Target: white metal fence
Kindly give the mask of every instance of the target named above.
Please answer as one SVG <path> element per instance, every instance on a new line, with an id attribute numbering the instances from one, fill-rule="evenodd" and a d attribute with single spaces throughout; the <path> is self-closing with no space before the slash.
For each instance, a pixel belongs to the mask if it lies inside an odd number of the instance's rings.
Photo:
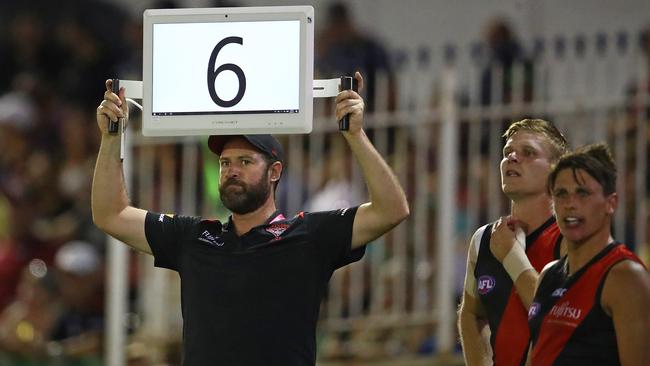
<path id="1" fill-rule="evenodd" d="M 640 250 L 648 245 L 648 87 L 648 60 L 632 37 L 622 34 L 537 41 L 527 49 L 533 56 L 526 62 L 515 61 L 511 66 L 486 62 L 487 52 L 478 46 L 423 50 L 415 54 L 396 53 L 394 75 L 397 81 L 397 109 L 388 111 L 388 75 L 380 72 L 376 82 L 376 109 L 366 116 L 366 128 L 379 152 L 391 165 L 406 190 L 411 208 L 410 218 L 369 246 L 365 259 L 336 272 L 321 311 L 319 354 L 322 360 L 351 357 L 372 359 L 387 356 L 453 352 L 455 341 L 455 308 L 461 291 L 467 242 L 474 229 L 508 211 L 507 201 L 500 190 L 499 166 L 503 128 L 507 123 L 527 116 L 544 118 L 555 122 L 574 147 L 588 142 L 607 141 L 611 146 L 618 164 L 620 205 L 613 225 L 616 238 Z M 365 202 L 365 188 L 359 171 L 337 129 L 328 101 L 316 101 L 313 133 L 306 135 L 279 136 L 287 152 L 287 167 L 279 189 L 279 205 L 289 216 L 303 210 L 326 209 Z M 215 194 L 217 161 L 205 148 L 205 141 L 192 138 L 172 140 L 135 138 L 132 151 L 132 197 L 137 206 L 157 211 L 225 217 Z M 153 268 L 151 258 L 140 258 L 141 281 L 139 299 L 142 324 L 139 334 L 152 344 L 164 344 L 181 336 L 180 299 L 176 274 Z M 624 92 L 633 86 L 638 92 L 633 98 Z"/>

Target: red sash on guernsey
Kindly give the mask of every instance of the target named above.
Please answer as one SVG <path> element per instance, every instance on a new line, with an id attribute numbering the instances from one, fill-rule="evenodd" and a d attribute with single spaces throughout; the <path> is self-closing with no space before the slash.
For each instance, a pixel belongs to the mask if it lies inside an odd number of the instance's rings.
<path id="1" fill-rule="evenodd" d="M 520 325 L 527 323 L 526 311 L 514 286 L 509 296 L 508 302 L 501 319 L 501 323 L 506 325 L 510 324 L 519 326 L 500 326 L 497 331 L 494 348 L 499 351 L 494 353 L 495 365 L 518 365 L 521 363 L 522 353 L 528 346 L 530 336 L 528 327 Z M 508 352 L 509 349 L 513 351 Z"/>
<path id="2" fill-rule="evenodd" d="M 530 339 L 530 333 L 527 325 L 528 323 L 527 311 L 520 298 L 515 286 L 513 285 L 509 297 L 498 328 L 494 346 L 494 364 L 499 366 L 520 365 L 522 361 L 522 357 L 526 352 Z M 553 253 L 560 234 L 558 226 L 554 223 L 543 231 L 532 245 L 528 249 L 526 253 L 533 267 L 539 273 L 544 267 L 544 266 L 555 259 Z"/>
<path id="3" fill-rule="evenodd" d="M 563 349 L 577 327 L 583 322 L 594 306 L 600 306 L 600 299 L 595 299 L 599 287 L 609 270 L 614 264 L 627 259 L 641 263 L 639 259 L 623 245 L 618 245 L 600 260 L 590 265 L 580 277 L 553 306 L 544 317 L 542 321 L 538 338 L 532 351 L 531 361 L 533 366 L 551 366 Z"/>

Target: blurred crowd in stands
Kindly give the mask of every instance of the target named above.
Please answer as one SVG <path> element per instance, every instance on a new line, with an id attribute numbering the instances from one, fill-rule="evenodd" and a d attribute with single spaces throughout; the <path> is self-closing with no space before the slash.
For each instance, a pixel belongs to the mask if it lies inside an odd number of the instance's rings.
<path id="1" fill-rule="evenodd" d="M 46 359 L 53 364 L 100 365 L 103 322 L 103 301 L 105 236 L 92 224 L 90 210 L 90 184 L 99 138 L 93 119 L 95 104 L 101 99 L 103 80 L 117 72 L 118 61 L 133 53 L 125 42 L 128 17 L 113 5 L 93 1 L 31 2 L 2 2 L 0 7 L 0 145 L 3 149 L 0 163 L 0 365 L 44 365 Z"/>
<path id="2" fill-rule="evenodd" d="M 0 2 L 0 182 L 0 365 L 102 365 L 102 344 L 106 237 L 93 225 L 90 210 L 90 186 L 99 139 L 94 111 L 103 94 L 104 80 L 116 74 L 123 79 L 140 80 L 142 65 L 142 22 L 114 4 L 97 0 L 23 1 Z M 329 7 L 316 42 L 316 76 L 333 77 L 352 73 L 360 69 L 367 81 L 366 101 L 370 112 L 376 109 L 396 111 L 398 95 L 392 55 L 378 40 L 360 30 L 345 5 L 337 3 Z M 337 338 L 323 339 L 320 343 L 321 356 L 344 360 L 359 355 L 431 354 L 434 350 L 431 325 L 403 334 L 381 330 L 348 332 Z M 501 64 L 506 74 L 514 62 L 524 63 L 527 76 L 532 72 L 532 61 L 524 52 L 505 21 L 491 26 L 484 36 L 490 62 Z M 333 202 L 357 203 L 361 196 L 332 173 L 332 181 L 323 182 L 322 191 L 308 202 L 309 210 L 326 209 Z M 512 90 L 511 79 L 505 77 L 500 87 L 491 86 L 491 69 L 487 67 L 481 75 L 481 104 L 489 104 L 494 98 L 491 91 L 502 90 L 501 100 L 508 102 Z M 130 365 L 148 365 L 146 350 L 133 343 L 129 348 Z M 628 92 L 632 101 L 643 86 L 650 92 L 650 82 L 634 84 Z M 159 1 L 156 8 L 175 8 L 172 1 Z M 168 364 L 176 364 L 178 356 L 170 351 Z M 640 103 L 630 105 L 629 113 L 636 114 Z M 526 85 L 523 95 L 528 102 L 531 85 Z M 235 3 L 215 1 L 214 6 L 231 6 Z M 646 35 L 646 53 L 650 45 L 650 30 Z M 382 338 L 384 349 L 372 348 Z M 634 135 L 634 125 L 630 124 L 627 134 Z M 496 139 L 500 137 L 485 135 L 483 139 Z M 379 83 L 387 93 L 376 90 Z M 487 148 L 487 141 L 482 140 L 482 150 Z M 386 77 L 378 82 L 378 74 Z"/>

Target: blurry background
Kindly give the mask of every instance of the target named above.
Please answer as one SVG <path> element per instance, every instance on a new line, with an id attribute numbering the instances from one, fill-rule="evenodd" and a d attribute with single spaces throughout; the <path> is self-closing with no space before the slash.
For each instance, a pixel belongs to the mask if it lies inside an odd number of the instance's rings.
<path id="1" fill-rule="evenodd" d="M 462 365 L 455 332 L 455 311 L 462 288 L 467 242 L 475 229 L 509 210 L 500 189 L 498 169 L 502 144 L 501 134 L 508 122 L 530 116 L 555 122 L 575 147 L 588 142 L 608 141 L 618 163 L 620 204 L 614 225 L 614 235 L 648 260 L 649 237 L 648 130 L 650 79 L 650 2 L 644 0 L 608 1 L 416 1 L 360 0 L 343 3 L 332 1 L 313 2 L 316 11 L 315 78 L 330 78 L 360 70 L 366 79 L 367 131 L 380 152 L 397 173 L 411 202 L 411 218 L 371 245 L 363 261 L 336 272 L 322 309 L 318 337 L 319 365 Z M 115 275 L 106 255 L 114 244 L 93 226 L 90 214 L 90 185 L 99 139 L 94 115 L 108 77 L 141 80 L 142 10 L 153 7 L 295 5 L 311 1 L 98 1 L 94 0 L 24 1 L 0 2 L 0 293 L 0 365 L 105 365 L 107 279 Z M 220 206 L 217 187 L 218 165 L 201 138 L 145 139 L 138 135 L 139 112 L 131 107 L 132 140 L 126 165 L 133 204 L 147 209 L 224 218 L 228 213 Z M 287 152 L 288 174 L 281 179 L 279 205 L 287 214 L 353 205 L 366 200 L 362 179 L 333 121 L 331 100 L 315 100 L 314 132 L 309 135 L 280 136 Z M 177 274 L 154 268 L 151 258 L 128 251 L 128 261 L 118 273 L 125 275 L 127 310 L 112 320 L 118 329 L 128 328 L 124 355 L 129 365 L 179 365 L 181 325 Z"/>

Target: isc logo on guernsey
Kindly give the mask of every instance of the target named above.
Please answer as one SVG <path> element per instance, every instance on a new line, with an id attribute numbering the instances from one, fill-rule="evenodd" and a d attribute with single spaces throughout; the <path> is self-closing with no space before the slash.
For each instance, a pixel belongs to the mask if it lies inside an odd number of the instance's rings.
<path id="1" fill-rule="evenodd" d="M 554 290 L 551 296 L 554 297 L 560 297 L 564 296 L 564 295 L 567 291 L 567 289 L 565 288 L 558 288 Z"/>
<path id="2" fill-rule="evenodd" d="M 484 295 L 490 292 L 495 286 L 495 279 L 491 276 L 490 276 L 485 275 L 478 278 L 478 290 L 479 294 Z"/>

